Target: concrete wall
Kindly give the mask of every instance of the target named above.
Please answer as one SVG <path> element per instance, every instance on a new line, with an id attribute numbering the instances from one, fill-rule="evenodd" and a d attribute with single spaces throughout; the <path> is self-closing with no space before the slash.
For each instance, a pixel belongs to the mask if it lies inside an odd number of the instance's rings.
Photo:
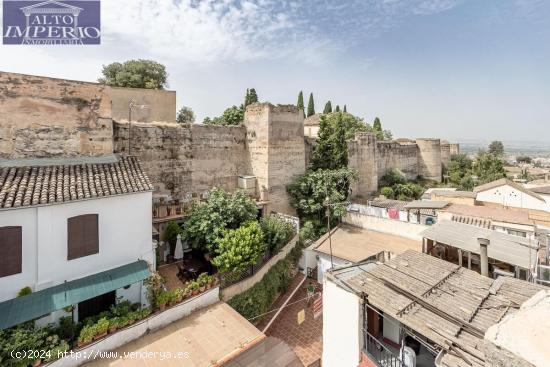
<path id="1" fill-rule="evenodd" d="M 112 153 L 113 148 L 112 137 L 111 106 L 110 99 L 106 91 L 107 87 L 100 84 L 10 73 L 0 72 L 0 134 L 0 158 L 10 159 L 32 157 L 73 156 L 94 156 Z"/>
<path id="2" fill-rule="evenodd" d="M 367 229 L 408 238 L 414 240 L 422 240 L 421 232 L 428 228 L 428 226 L 407 222 L 390 219 L 380 218 L 363 214 L 348 212 L 346 216 L 343 217 L 343 222 L 354 226 Z"/>
<path id="3" fill-rule="evenodd" d="M 362 332 L 362 322 L 361 301 L 356 295 L 339 287 L 333 282 L 326 279 L 323 283 L 323 342 L 322 365 L 325 367 L 357 367 L 360 361 L 360 357 L 362 341 L 361 330 Z"/>
<path id="4" fill-rule="evenodd" d="M 508 185 L 504 185 L 480 192 L 476 193 L 476 200 L 480 202 L 484 202 L 500 204 L 505 206 L 538 210 L 550 211 L 550 203 L 527 194 L 526 193 Z"/>
<path id="5" fill-rule="evenodd" d="M 167 326 L 176 321 L 190 314 L 194 311 L 214 304 L 219 301 L 219 287 L 209 290 L 172 307 L 162 312 L 154 314 L 143 320 L 95 342 L 73 352 L 64 357 L 46 365 L 52 367 L 75 367 L 87 363 L 96 356 L 116 349 L 149 333 Z"/>
<path id="6" fill-rule="evenodd" d="M 22 248 L 23 254 L 22 273 L 0 278 L 0 302 L 14 298 L 20 289 L 29 286 L 34 291 L 44 289 L 64 282 L 81 278 L 143 259 L 153 264 L 155 259 L 151 241 L 152 201 L 150 192 L 133 194 L 23 209 L 0 210 L 0 226 L 22 226 Z M 67 260 L 67 218 L 84 214 L 98 214 L 99 226 L 99 253 L 72 260 Z"/>
<path id="7" fill-rule="evenodd" d="M 296 235 L 286 246 L 281 249 L 281 251 L 274 256 L 258 271 L 254 275 L 228 287 L 221 290 L 221 298 L 226 301 L 232 298 L 236 295 L 241 293 L 249 289 L 261 280 L 266 273 L 279 261 L 285 258 L 292 249 L 294 248 L 298 241 L 298 235 Z"/>
<path id="8" fill-rule="evenodd" d="M 174 198 L 182 199 L 186 193 L 198 193 L 210 189 L 214 186 L 222 187 L 228 190 L 234 190 L 237 186 L 237 175 L 248 173 L 247 163 L 248 159 L 245 147 L 246 132 L 244 126 L 224 126 L 189 124 L 183 125 L 172 123 L 131 123 L 131 154 L 139 157 L 143 167 L 154 185 L 157 193 L 170 195 Z M 126 123 L 114 123 L 115 152 L 127 153 L 129 149 L 128 140 L 130 126 Z"/>
<path id="9" fill-rule="evenodd" d="M 138 105 L 144 105 L 148 107 L 143 108 L 137 107 L 132 109 L 131 120 L 137 122 L 176 122 L 176 91 L 143 89 L 139 88 L 127 88 L 109 87 L 108 93 L 112 101 L 112 116 L 113 120 L 121 122 L 127 122 L 129 117 L 129 105 L 132 100 Z"/>

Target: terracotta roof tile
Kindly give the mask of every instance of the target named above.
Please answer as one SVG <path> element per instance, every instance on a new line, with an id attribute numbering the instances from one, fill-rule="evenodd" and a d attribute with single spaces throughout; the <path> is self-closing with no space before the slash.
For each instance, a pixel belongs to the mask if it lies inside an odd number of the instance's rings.
<path id="1" fill-rule="evenodd" d="M 57 165 L 41 166 L 24 166 L 0 168 L 0 209 L 15 208 L 66 202 L 134 192 L 151 191 L 153 187 L 147 176 L 143 171 L 137 157 L 122 157 L 114 163 Z"/>

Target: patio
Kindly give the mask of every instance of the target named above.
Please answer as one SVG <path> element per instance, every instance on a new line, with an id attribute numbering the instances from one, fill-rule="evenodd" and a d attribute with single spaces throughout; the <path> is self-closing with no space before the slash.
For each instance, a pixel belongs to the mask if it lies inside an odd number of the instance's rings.
<path id="1" fill-rule="evenodd" d="M 306 286 L 310 281 L 314 283 L 319 291 L 322 289 L 322 285 L 311 279 L 307 279 L 281 312 L 277 318 L 266 332 L 266 336 L 272 336 L 280 339 L 287 343 L 294 351 L 302 363 L 306 367 L 319 365 L 322 354 L 322 315 L 316 319 L 313 318 L 313 301 L 308 305 L 306 302 Z M 299 272 L 293 280 L 291 285 L 288 291 L 277 299 L 272 308 L 273 309 L 280 307 L 291 293 L 302 280 L 305 276 Z M 305 310 L 305 319 L 300 325 L 297 321 L 297 315 L 301 310 Z M 267 320 L 263 320 L 258 326 L 261 331 L 269 321 L 269 317 Z"/>
<path id="2" fill-rule="evenodd" d="M 206 261 L 202 261 L 195 259 L 189 259 L 185 260 L 181 260 L 161 266 L 158 269 L 159 274 L 165 279 L 165 285 L 167 289 L 171 290 L 182 287 L 187 282 L 194 279 L 202 272 L 208 272 L 210 266 Z"/>

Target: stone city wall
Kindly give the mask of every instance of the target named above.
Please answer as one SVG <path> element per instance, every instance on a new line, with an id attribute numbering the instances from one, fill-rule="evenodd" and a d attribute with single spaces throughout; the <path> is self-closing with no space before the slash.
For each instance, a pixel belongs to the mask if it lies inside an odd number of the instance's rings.
<path id="1" fill-rule="evenodd" d="M 387 173 L 391 169 L 399 169 L 409 179 L 416 179 L 418 175 L 418 149 L 415 143 L 401 143 L 394 141 L 383 141 L 376 144 L 377 151 L 377 155 L 376 159 L 378 168 L 378 177 L 379 179 Z"/>
<path id="2" fill-rule="evenodd" d="M 167 90 L 156 90 L 137 88 L 126 88 L 110 87 L 108 92 L 112 101 L 112 119 L 119 122 L 127 122 L 129 118 L 129 107 L 131 102 L 135 102 L 135 106 L 131 112 L 131 120 L 139 122 L 176 122 L 176 92 Z"/>
<path id="3" fill-rule="evenodd" d="M 155 187 L 155 194 L 164 194 L 169 195 L 176 199 L 183 199 L 187 193 L 200 193 L 215 186 L 230 190 L 236 189 L 238 175 L 247 174 L 247 156 L 245 148 L 246 132 L 244 126 L 224 126 L 189 124 L 183 125 L 172 123 L 132 123 L 129 132 L 129 124 L 115 122 L 114 129 L 115 153 L 137 155 Z M 130 135 L 131 146 L 127 145 Z"/>
<path id="4" fill-rule="evenodd" d="M 37 157 L 76 156 L 97 156 L 112 153 L 113 149 L 111 110 L 111 102 L 104 85 L 99 84 L 19 74 L 0 72 L 0 158 L 9 159 Z"/>

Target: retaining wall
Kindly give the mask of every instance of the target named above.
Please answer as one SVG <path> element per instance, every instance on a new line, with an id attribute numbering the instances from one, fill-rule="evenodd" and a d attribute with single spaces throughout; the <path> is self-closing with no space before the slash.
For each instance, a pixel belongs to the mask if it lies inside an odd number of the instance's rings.
<path id="1" fill-rule="evenodd" d="M 219 301 L 219 287 L 215 287 L 196 296 L 172 307 L 162 312 L 154 314 L 130 326 L 82 348 L 69 353 L 64 357 L 45 365 L 52 367 L 74 367 L 79 366 L 92 360 L 95 354 L 111 351 L 139 338 L 148 333 L 162 328 L 190 314 L 194 311 L 211 305 Z"/>
<path id="2" fill-rule="evenodd" d="M 221 297 L 224 301 L 228 301 L 233 297 L 249 289 L 261 280 L 266 273 L 279 261 L 285 258 L 288 254 L 295 246 L 298 242 L 299 237 L 297 234 L 281 251 L 274 256 L 258 271 L 250 277 L 245 279 L 240 282 L 223 289 L 220 292 Z"/>

